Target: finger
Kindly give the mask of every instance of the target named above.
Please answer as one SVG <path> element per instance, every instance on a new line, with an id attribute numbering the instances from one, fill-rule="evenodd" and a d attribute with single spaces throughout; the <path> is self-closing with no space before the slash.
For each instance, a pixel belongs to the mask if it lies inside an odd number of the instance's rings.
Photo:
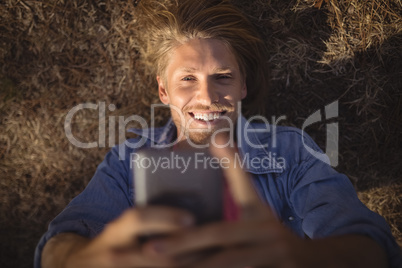
<path id="1" fill-rule="evenodd" d="M 173 268 L 182 267 L 188 267 L 192 264 L 196 263 L 210 255 L 208 252 L 197 252 L 189 254 L 184 255 L 179 257 L 159 256 L 151 255 L 147 254 L 144 250 L 132 248 L 126 248 L 119 252 L 114 252 L 114 254 L 111 267 L 140 267 L 144 268 L 149 267 L 155 268 L 156 267 L 162 268 L 175 267 Z"/>
<path id="2" fill-rule="evenodd" d="M 139 235 L 150 234 L 160 234 L 173 232 L 183 228 L 193 225 L 194 219 L 192 215 L 187 211 L 174 208 L 159 206 L 149 206 L 149 207 L 130 209 L 126 211 L 117 219 L 106 226 L 104 232 L 98 237 L 102 242 L 114 247 L 127 246 L 132 244 Z"/>
<path id="3" fill-rule="evenodd" d="M 287 267 L 288 260 L 284 258 L 282 253 L 283 249 L 274 245 L 270 244 L 263 246 L 259 245 L 243 247 L 238 247 L 228 248 L 219 252 L 216 254 L 198 262 L 193 268 L 201 268 L 218 267 L 233 268 L 256 267 Z"/>
<path id="4" fill-rule="evenodd" d="M 253 205 L 258 204 L 261 202 L 252 185 L 249 177 L 240 166 L 238 162 L 238 154 L 234 148 L 224 144 L 228 144 L 226 135 L 222 134 L 220 135 L 216 135 L 216 137 L 210 148 L 212 154 L 222 160 L 224 160 L 220 162 L 223 163 L 223 169 L 225 176 L 228 181 L 231 190 L 234 196 L 235 201 L 239 204 L 243 206 Z"/>
<path id="5" fill-rule="evenodd" d="M 204 251 L 187 253 L 179 256 L 174 256 L 170 259 L 177 263 L 175 267 L 191 267 L 196 263 L 197 263 L 202 260 L 207 258 L 213 254 L 214 253 L 210 250 L 206 250 Z"/>
<path id="6" fill-rule="evenodd" d="M 139 234 L 146 234 L 153 233 L 153 231 L 167 232 L 191 226 L 195 224 L 195 220 L 193 216 L 190 212 L 183 209 L 165 206 L 146 206 L 148 207 L 139 208 L 135 209 L 135 214 L 136 227 L 135 232 Z"/>
<path id="7" fill-rule="evenodd" d="M 175 267 L 180 267 L 180 262 L 175 260 L 171 258 L 166 258 L 162 256 L 155 258 L 156 257 L 151 258 L 145 255 L 137 249 L 137 250 L 132 249 L 131 251 L 127 250 L 124 252 L 114 253 L 110 263 L 110 267 L 129 268 L 138 267 L 145 268 L 149 267 L 150 268 L 161 267 L 159 268 Z"/>
<path id="8" fill-rule="evenodd" d="M 225 177 L 228 182 L 230 190 L 236 203 L 242 209 L 241 218 L 247 218 L 251 215 L 261 215 L 262 211 L 265 206 L 256 191 L 251 181 L 250 177 L 241 167 L 239 154 L 234 148 L 229 146 L 227 140 L 228 139 L 227 135 L 221 133 L 216 135 L 210 148 L 211 154 L 220 159 Z"/>
<path id="9" fill-rule="evenodd" d="M 145 252 L 150 255 L 173 256 L 178 256 L 192 252 L 200 252 L 206 249 L 222 248 L 242 245 L 266 243 L 269 241 L 276 241 L 285 229 L 278 223 L 271 221 L 239 221 L 237 222 L 226 222 L 211 224 L 181 232 L 171 237 L 155 240 L 148 243 L 143 248 Z"/>

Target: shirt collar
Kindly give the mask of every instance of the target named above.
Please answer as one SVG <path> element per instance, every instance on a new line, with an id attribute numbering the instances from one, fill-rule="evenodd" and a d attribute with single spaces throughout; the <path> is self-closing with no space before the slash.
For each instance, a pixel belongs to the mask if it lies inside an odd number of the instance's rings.
<path id="1" fill-rule="evenodd" d="M 176 136 L 176 127 L 171 117 L 168 121 L 163 127 L 144 129 L 130 128 L 128 131 L 136 134 L 142 137 L 144 137 L 148 139 L 156 145 L 165 146 L 170 143 L 174 141 L 174 137 Z"/>
<path id="2" fill-rule="evenodd" d="M 263 132 L 261 128 L 256 129 L 252 123 L 243 116 L 242 115 L 238 117 L 237 128 L 237 143 L 238 149 L 241 155 L 242 160 L 248 159 L 250 165 L 243 165 L 244 169 L 249 172 L 258 174 L 269 173 L 282 173 L 284 170 L 283 163 L 278 162 L 276 158 L 276 154 L 272 152 L 267 150 L 268 147 L 261 144 L 261 138 L 258 137 L 257 133 L 260 133 L 260 135 L 271 135 L 271 133 Z M 256 161 L 257 164 L 253 165 L 253 159 L 257 160 L 258 159 L 263 162 Z M 273 126 L 269 126 L 270 130 Z"/>

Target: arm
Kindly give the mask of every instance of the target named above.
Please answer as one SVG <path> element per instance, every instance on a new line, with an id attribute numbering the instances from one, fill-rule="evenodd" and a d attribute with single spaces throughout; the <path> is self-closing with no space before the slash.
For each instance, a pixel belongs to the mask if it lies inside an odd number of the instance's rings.
<path id="1" fill-rule="evenodd" d="M 35 254 L 35 268 L 46 267 L 113 267 L 116 261 L 124 267 L 125 263 L 140 265 L 145 261 L 149 264 L 155 263 L 155 259 L 148 263 L 148 259 L 143 255 L 135 242 L 137 236 L 144 232 L 155 231 L 166 233 L 175 231 L 184 226 L 178 219 L 182 216 L 189 215 L 180 211 L 164 208 L 133 209 L 133 180 L 131 176 L 129 150 L 126 151 L 125 161 L 119 160 L 118 148 L 114 148 L 99 166 L 94 176 L 84 191 L 70 202 L 68 206 L 53 220 L 49 226 L 48 232 L 43 235 L 37 247 Z"/>
<path id="2" fill-rule="evenodd" d="M 150 232 L 165 233 L 177 232 L 182 229 L 191 225 L 193 220 L 189 213 L 175 209 L 159 207 L 152 207 L 141 209 L 129 209 L 120 217 L 108 225 L 102 233 L 95 238 L 91 239 L 72 233 L 61 233 L 51 238 L 46 244 L 42 253 L 42 268 L 77 268 L 128 267 L 176 267 L 184 264 L 165 257 L 151 257 L 144 253 L 136 238 L 141 234 L 146 234 Z"/>
<path id="3" fill-rule="evenodd" d="M 305 267 L 364 267 L 368 268 L 372 267 L 375 268 L 388 267 L 387 257 L 384 250 L 373 240 L 368 237 L 360 235 L 346 235 L 337 237 L 321 239 L 322 240 L 312 240 L 307 242 L 310 253 L 309 259 L 314 261 L 312 264 Z"/>
<path id="4" fill-rule="evenodd" d="M 304 240 L 298 237 L 285 227 L 276 219 L 268 216 L 271 212 L 268 207 L 259 207 L 258 205 L 253 208 L 247 207 L 248 212 L 242 211 L 243 218 L 237 222 L 225 222 L 193 229 L 170 238 L 150 242 L 145 248 L 145 252 L 150 256 L 175 258 L 175 257 L 200 251 L 210 248 L 220 248 L 213 255 L 198 262 L 192 268 L 225 267 L 293 267 L 319 268 L 328 267 L 371 267 L 375 268 L 388 267 L 384 250 L 372 239 L 361 235 L 348 235 L 312 240 Z M 249 215 L 250 208 L 256 214 Z"/>
<path id="5" fill-rule="evenodd" d="M 44 248 L 42 252 L 42 268 L 48 268 L 52 267 L 56 268 L 61 267 L 66 267 L 66 261 L 74 251 L 78 251 L 84 247 L 89 243 L 90 239 L 81 236 L 73 233 L 62 233 L 53 237 L 46 243 Z"/>
<path id="6" fill-rule="evenodd" d="M 396 243 L 386 222 L 381 216 L 371 211 L 360 201 L 352 184 L 346 176 L 335 171 L 332 167 L 313 157 L 305 157 L 303 162 L 295 173 L 299 175 L 292 181 L 289 200 L 296 215 L 301 220 L 303 232 L 319 245 L 323 242 L 330 242 L 315 247 L 322 257 L 328 255 L 323 252 L 325 247 L 334 248 L 335 252 L 341 252 L 346 258 L 349 251 L 356 254 L 356 266 L 360 260 L 362 266 L 366 260 L 364 267 L 373 267 L 382 257 L 390 267 L 397 267 L 401 266 L 400 249 Z M 355 239 L 341 240 L 349 237 L 353 237 Z M 343 248 L 351 248 L 344 252 Z M 354 258 L 349 258 L 352 263 Z M 378 265 L 376 267 L 388 267 Z"/>
<path id="7" fill-rule="evenodd" d="M 342 235 L 313 240 L 303 240 L 282 225 L 271 210 L 258 198 L 248 177 L 243 171 L 232 164 L 229 169 L 225 169 L 225 176 L 228 180 L 232 194 L 240 210 L 241 219 L 236 222 L 223 222 L 199 227 L 169 238 L 153 241 L 145 247 L 145 251 L 149 254 L 155 256 L 175 257 L 210 248 L 218 248 L 212 255 L 196 263 L 193 267 L 284 267 L 388 267 L 384 251 L 374 240 L 362 235 Z M 222 158 L 231 159 L 231 163 L 234 163 L 234 151 L 227 149 L 215 149 L 215 154 Z"/>
<path id="8" fill-rule="evenodd" d="M 318 267 L 318 268 L 327 267 L 363 267 L 372 268 L 388 267 L 385 253 L 374 241 L 369 238 L 362 236 L 353 236 L 348 236 L 309 241 L 297 251 L 299 256 L 294 259 L 298 259 L 298 265 L 311 268 Z M 73 267 L 80 267 L 76 265 L 69 265 L 69 258 L 75 254 L 77 254 L 90 244 L 90 239 L 71 233 L 65 233 L 53 237 L 45 246 L 42 257 L 42 268 Z M 103 265 L 110 262 L 109 257 L 103 255 L 98 257 L 104 258 Z M 90 260 L 87 256 L 86 261 L 98 262 L 99 260 Z M 85 267 L 91 267 L 90 263 L 85 263 Z M 152 252 L 149 256 L 155 256 Z M 99 265 L 95 267 L 103 267 Z"/>

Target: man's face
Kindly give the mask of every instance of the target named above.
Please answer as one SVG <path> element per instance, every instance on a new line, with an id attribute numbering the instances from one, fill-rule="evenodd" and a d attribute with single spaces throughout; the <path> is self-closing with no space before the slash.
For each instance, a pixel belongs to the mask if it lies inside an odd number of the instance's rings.
<path id="1" fill-rule="evenodd" d="M 158 75 L 159 95 L 162 102 L 170 105 L 173 120 L 178 130 L 178 137 L 180 141 L 189 137 L 193 143 L 200 144 L 208 143 L 212 134 L 217 130 L 234 126 L 238 115 L 238 103 L 246 96 L 247 92 L 244 75 L 241 73 L 235 56 L 223 42 L 215 39 L 193 39 L 188 42 L 176 48 L 172 52 L 166 68 L 164 79 Z M 181 130 L 185 135 L 180 137 Z"/>

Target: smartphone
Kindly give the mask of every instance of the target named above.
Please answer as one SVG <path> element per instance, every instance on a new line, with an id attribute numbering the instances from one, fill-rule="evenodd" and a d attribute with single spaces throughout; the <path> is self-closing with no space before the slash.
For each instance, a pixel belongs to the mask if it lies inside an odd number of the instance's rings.
<path id="1" fill-rule="evenodd" d="M 223 173 L 220 167 L 218 159 L 213 157 L 206 151 L 194 151 L 155 149 L 146 149 L 133 154 L 131 157 L 135 191 L 135 202 L 137 206 L 156 205 L 165 205 L 188 210 L 195 216 L 196 224 L 202 224 L 215 221 L 219 221 L 223 219 Z"/>

